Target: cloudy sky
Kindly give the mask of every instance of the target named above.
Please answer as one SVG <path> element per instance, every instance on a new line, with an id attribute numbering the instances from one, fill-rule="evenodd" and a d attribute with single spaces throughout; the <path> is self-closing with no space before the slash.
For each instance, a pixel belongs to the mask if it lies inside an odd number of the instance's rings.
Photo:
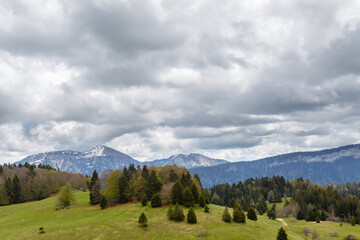
<path id="1" fill-rule="evenodd" d="M 97 144 L 107 145 L 141 160 L 150 160 L 178 153 L 198 152 L 209 156 L 233 161 L 247 160 L 294 151 L 321 149 L 360 142 L 360 1 L 309 0 L 243 1 L 191 0 L 174 1 L 148 0 L 110 1 L 36 0 L 32 1 L 0 0 L 0 162 L 11 162 L 39 152 L 68 149 L 86 150 Z"/>

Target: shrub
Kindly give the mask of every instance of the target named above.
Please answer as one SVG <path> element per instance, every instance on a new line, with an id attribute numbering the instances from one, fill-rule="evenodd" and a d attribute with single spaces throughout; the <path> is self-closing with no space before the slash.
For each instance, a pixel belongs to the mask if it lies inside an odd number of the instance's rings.
<path id="1" fill-rule="evenodd" d="M 331 236 L 329 237 L 339 237 L 339 233 L 336 231 L 332 232 L 331 231 L 329 235 Z"/>
<path id="2" fill-rule="evenodd" d="M 145 214 L 143 213 L 142 212 L 138 220 L 139 226 L 145 228 L 148 226 L 147 223 L 147 218 Z"/>
<path id="3" fill-rule="evenodd" d="M 151 200 L 151 207 L 155 208 L 156 207 L 160 207 L 161 205 L 161 199 L 158 193 L 157 193 L 154 195 L 153 196 Z"/>
<path id="4" fill-rule="evenodd" d="M 184 215 L 183 210 L 180 208 L 178 203 L 177 203 L 174 210 L 173 216 L 173 220 L 177 221 L 181 222 L 179 221 L 184 221 L 185 216 Z"/>
<path id="5" fill-rule="evenodd" d="M 107 200 L 105 196 L 103 195 L 101 195 L 100 201 L 100 205 L 101 209 L 105 209 L 107 206 Z"/>
<path id="6" fill-rule="evenodd" d="M 147 196 L 144 194 L 141 200 L 141 202 L 142 206 L 146 206 L 148 201 Z"/>
<path id="7" fill-rule="evenodd" d="M 209 208 L 207 204 L 205 204 L 204 211 L 205 213 L 209 213 Z"/>
<path id="8" fill-rule="evenodd" d="M 42 227 L 40 227 L 39 230 L 39 234 L 44 234 L 45 232 L 44 228 Z"/>
<path id="9" fill-rule="evenodd" d="M 167 216 L 169 220 L 173 220 L 174 211 L 172 206 L 170 203 L 170 205 L 167 212 Z"/>
<path id="10" fill-rule="evenodd" d="M 227 223 L 231 222 L 232 218 L 231 220 L 231 216 L 229 212 L 227 207 L 225 207 L 222 217 L 222 220 L 225 222 L 229 222 Z"/>
<path id="11" fill-rule="evenodd" d="M 357 239 L 354 235 L 348 234 L 345 238 L 344 236 L 344 240 L 356 240 Z"/>
<path id="12" fill-rule="evenodd" d="M 187 215 L 187 222 L 191 224 L 193 224 L 197 223 L 197 218 L 195 213 L 192 207 L 190 207 L 190 208 Z"/>
<path id="13" fill-rule="evenodd" d="M 351 225 L 354 226 L 355 226 L 355 220 L 354 216 L 352 216 L 351 221 Z"/>
<path id="14" fill-rule="evenodd" d="M 253 207 L 251 207 L 248 209 L 247 218 L 254 221 L 257 221 L 257 216 L 255 211 Z"/>

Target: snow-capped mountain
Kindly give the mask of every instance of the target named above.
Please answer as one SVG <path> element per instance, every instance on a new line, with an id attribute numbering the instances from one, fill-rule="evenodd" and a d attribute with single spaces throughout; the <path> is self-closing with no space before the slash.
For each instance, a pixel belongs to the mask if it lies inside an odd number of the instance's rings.
<path id="1" fill-rule="evenodd" d="M 206 187 L 221 183 L 235 183 L 250 178 L 278 175 L 283 176 L 287 179 L 292 179 L 301 177 L 320 184 L 326 184 L 353 181 L 360 181 L 360 144 L 359 144 L 324 150 L 309 152 L 298 152 L 280 155 L 261 159 L 253 161 L 227 163 L 215 167 L 195 168 L 191 169 L 190 172 L 199 174 L 203 184 Z"/>
<path id="2" fill-rule="evenodd" d="M 215 159 L 209 158 L 200 154 L 192 153 L 187 155 L 183 154 L 180 154 L 174 155 L 166 159 L 162 159 L 151 161 L 153 162 L 148 162 L 149 165 L 161 166 L 170 165 L 177 164 L 175 165 L 183 166 L 188 169 L 194 168 L 197 167 L 204 167 L 215 166 L 221 164 L 228 163 L 228 161 L 219 159 Z"/>
<path id="3" fill-rule="evenodd" d="M 62 171 L 66 171 L 76 173 L 80 173 L 90 175 L 95 168 L 99 173 L 106 169 L 113 169 L 122 168 L 131 164 L 138 165 L 143 165 L 138 161 L 125 154 L 108 147 L 99 145 L 89 151 L 83 152 L 73 151 L 69 150 L 40 153 L 35 155 L 29 156 L 18 162 L 24 164 L 25 162 L 36 165 L 42 164 L 44 165 L 48 164 L 57 169 L 59 169 Z"/>
<path id="4" fill-rule="evenodd" d="M 185 167 L 189 169 L 195 167 L 212 166 L 228 162 L 224 160 L 212 159 L 199 154 L 191 154 L 187 155 L 181 154 L 175 155 L 167 159 L 164 159 L 146 162 L 140 162 L 125 154 L 108 147 L 99 145 L 88 151 L 82 152 L 69 150 L 59 151 L 40 153 L 35 155 L 29 156 L 18 162 L 17 163 L 25 164 L 25 162 L 36 165 L 42 164 L 44 165 L 48 164 L 57 169 L 75 173 L 80 173 L 88 175 L 92 174 L 92 173 L 95 168 L 99 174 L 106 169 L 120 169 L 131 164 L 137 165 L 158 166 L 172 165 L 174 164 Z"/>

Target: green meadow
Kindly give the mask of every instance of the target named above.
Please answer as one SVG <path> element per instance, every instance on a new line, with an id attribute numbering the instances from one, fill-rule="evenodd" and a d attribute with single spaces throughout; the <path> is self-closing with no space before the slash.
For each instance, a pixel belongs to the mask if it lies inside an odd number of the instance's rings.
<path id="1" fill-rule="evenodd" d="M 167 207 L 158 208 L 144 207 L 139 203 L 120 205 L 101 210 L 98 206 L 90 206 L 88 202 L 89 193 L 85 192 L 76 192 L 77 203 L 68 209 L 56 210 L 56 196 L 39 201 L 0 207 L 0 239 L 101 239 L 147 239 L 151 240 L 168 239 L 255 239 L 276 239 L 278 229 L 282 226 L 282 222 L 267 219 L 266 214 L 259 216 L 256 222 L 247 220 L 246 224 L 224 223 L 221 217 L 224 208 L 220 206 L 210 205 L 210 213 L 204 213 L 202 208 L 196 207 L 195 212 L 199 223 L 191 225 L 184 222 L 179 223 L 168 220 L 166 215 Z M 304 239 L 303 228 L 306 227 L 312 231 L 316 228 L 320 239 L 341 239 L 350 233 L 360 239 L 360 225 L 353 226 L 344 222 L 341 227 L 339 223 L 329 222 L 314 223 L 289 219 L 284 219 L 288 225 L 287 230 L 290 239 Z M 146 214 L 148 221 L 148 229 L 139 228 L 137 221 L 142 211 Z M 338 231 L 339 237 L 330 237 L 329 232 Z M 39 227 L 44 227 L 45 233 L 39 234 Z M 183 208 L 186 216 L 187 209 Z M 310 234 L 308 239 L 312 239 Z"/>

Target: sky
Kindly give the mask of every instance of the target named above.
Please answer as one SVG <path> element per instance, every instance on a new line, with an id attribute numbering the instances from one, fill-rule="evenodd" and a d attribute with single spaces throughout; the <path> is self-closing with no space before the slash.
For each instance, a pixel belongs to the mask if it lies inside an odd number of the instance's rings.
<path id="1" fill-rule="evenodd" d="M 197 152 L 212 157 L 233 161 L 248 160 L 295 151 L 307 151 L 360 143 L 360 1 L 322 0 L 228 1 L 207 0 L 189 1 L 150 0 L 112 1 L 36 0 L 30 1 L 0 0 L 0 163 L 17 161 L 29 155 L 41 152 L 68 149 L 85 151 L 99 144 L 109 146 L 142 161 L 168 157 L 172 154 Z"/>

